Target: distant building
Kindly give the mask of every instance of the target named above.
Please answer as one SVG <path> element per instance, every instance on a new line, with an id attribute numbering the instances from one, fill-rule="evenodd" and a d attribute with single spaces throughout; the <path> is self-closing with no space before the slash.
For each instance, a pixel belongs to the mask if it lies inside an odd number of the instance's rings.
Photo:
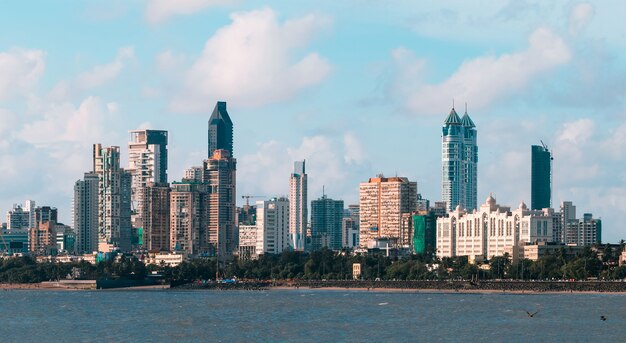
<path id="1" fill-rule="evenodd" d="M 186 260 L 187 256 L 183 253 L 158 252 L 149 252 L 146 257 L 144 261 L 146 265 L 152 264 L 158 266 L 163 265 L 171 267 L 175 267 L 179 265 Z"/>
<path id="2" fill-rule="evenodd" d="M 602 227 L 600 219 L 594 219 L 591 213 L 585 213 L 582 219 L 568 222 L 566 232 L 567 233 L 566 240 L 567 238 L 566 244 L 574 244 L 580 246 L 589 246 L 595 244 L 601 244 L 601 229 Z"/>
<path id="3" fill-rule="evenodd" d="M 98 250 L 102 252 L 109 252 L 117 248 L 123 251 L 130 251 L 131 231 L 131 174 L 120 167 L 120 148 L 116 146 L 110 147 L 102 147 L 101 144 L 94 144 L 93 151 L 93 171 L 99 176 L 98 199 L 98 219 L 99 217 L 98 229 L 99 239 Z"/>
<path id="4" fill-rule="evenodd" d="M 398 240 L 401 234 L 402 214 L 412 212 L 416 209 L 417 189 L 417 183 L 409 181 L 406 177 L 394 177 L 388 178 L 380 176 L 375 178 L 370 178 L 369 181 L 360 184 L 360 204 L 359 245 L 362 247 L 375 246 L 377 240 L 384 239 Z"/>
<path id="5" fill-rule="evenodd" d="M 170 251 L 170 188 L 168 183 L 161 183 L 159 184 L 149 183 L 144 186 L 141 194 L 143 199 L 138 202 L 142 207 L 140 221 L 138 228 L 142 228 L 143 248 L 149 251 Z"/>
<path id="6" fill-rule="evenodd" d="M 508 251 L 516 256 L 520 245 L 524 243 L 551 242 L 553 237 L 552 230 L 552 217 L 549 212 L 529 210 L 523 202 L 518 209 L 511 211 L 510 207 L 501 206 L 496 204 L 496 200 L 490 195 L 484 204 L 474 213 L 469 213 L 461 209 L 460 204 L 456 210 L 448 213 L 448 218 L 437 218 L 437 239 L 436 243 L 437 255 L 441 257 L 468 256 L 470 260 L 483 259 L 488 259 L 494 256 L 501 256 Z"/>
<path id="7" fill-rule="evenodd" d="M 187 169 L 185 169 L 184 174 L 183 181 L 192 181 L 201 182 L 202 180 L 202 171 L 203 171 L 202 167 L 191 167 Z"/>
<path id="8" fill-rule="evenodd" d="M 170 223 L 170 232 L 169 236 L 170 240 L 170 250 L 178 252 L 184 252 L 190 255 L 195 255 L 206 252 L 207 248 L 207 231 L 209 211 L 209 206 L 208 193 L 206 184 L 197 182 L 173 182 L 171 187 L 170 200 L 170 213 L 169 217 Z"/>
<path id="9" fill-rule="evenodd" d="M 417 212 L 403 214 L 403 218 L 402 229 L 398 248 L 410 250 L 411 253 L 420 254 L 425 254 L 431 252 L 435 252 L 436 240 L 436 223 L 437 217 L 433 211 L 419 211 Z"/>
<path id="10" fill-rule="evenodd" d="M 134 130 L 130 132 L 130 141 L 128 144 L 128 150 L 129 158 L 127 171 L 131 173 L 132 177 L 131 186 L 131 196 L 133 213 L 132 218 L 132 223 L 134 228 L 143 228 L 147 219 L 143 217 L 149 214 L 144 212 L 150 205 L 142 203 L 149 198 L 144 194 L 149 184 L 162 184 L 168 182 L 167 170 L 168 168 L 168 152 L 167 148 L 168 140 L 168 132 L 163 130 Z"/>
<path id="11" fill-rule="evenodd" d="M 28 229 L 35 223 L 31 223 L 31 213 L 32 211 L 24 209 L 21 205 L 15 204 L 12 209 L 8 211 L 6 217 L 7 229 L 11 230 L 14 229 Z"/>
<path id="12" fill-rule="evenodd" d="M 208 125 L 208 158 L 212 158 L 215 150 L 225 150 L 229 151 L 231 156 L 234 156 L 233 145 L 233 124 L 229 116 L 227 109 L 227 103 L 219 101 L 216 105 L 209 120 Z"/>
<path id="13" fill-rule="evenodd" d="M 344 202 L 341 200 L 333 200 L 324 195 L 317 200 L 312 201 L 311 207 L 312 211 L 311 220 L 311 233 L 312 245 L 311 250 L 319 250 L 324 247 L 334 250 L 339 250 L 343 247 L 342 236 L 342 226 Z"/>
<path id="14" fill-rule="evenodd" d="M 219 149 L 214 151 L 213 156 L 203 162 L 203 182 L 207 184 L 209 196 L 208 241 L 210 253 L 217 256 L 221 260 L 231 260 L 237 250 L 236 195 L 236 159 L 232 158 L 231 151 Z"/>
<path id="15" fill-rule="evenodd" d="M 452 108 L 444 123 L 442 131 L 442 200 L 446 203 L 446 207 L 449 212 L 454 209 L 459 205 L 464 209 L 471 211 L 477 207 L 477 164 L 478 160 L 477 131 L 473 122 L 466 111 L 462 119 L 459 117 L 454 108 Z"/>
<path id="16" fill-rule="evenodd" d="M 531 210 L 540 210 L 546 208 L 551 208 L 551 170 L 552 160 L 551 153 L 545 145 L 540 146 L 536 145 L 531 145 Z"/>
<path id="17" fill-rule="evenodd" d="M 308 202 L 307 197 L 308 187 L 307 180 L 307 176 L 305 168 L 305 161 L 296 161 L 294 164 L 294 170 L 290 177 L 290 197 L 289 195 L 290 207 L 289 227 L 290 235 L 290 244 L 293 249 L 299 251 L 305 251 L 306 232 L 308 215 L 308 210 L 307 206 Z"/>
<path id="18" fill-rule="evenodd" d="M 99 178 L 97 173 L 85 173 L 83 179 L 75 182 L 74 187 L 74 194 L 72 210 L 73 222 L 75 233 L 75 248 L 78 254 L 91 253 L 98 250 L 98 196 Z"/>
<path id="19" fill-rule="evenodd" d="M 21 254 L 28 253 L 29 249 L 29 229 L 13 229 L 9 230 L 3 227 L 2 232 L 3 241 L 0 241 L 0 251 L 5 252 L 10 254 L 21 253 Z"/>
<path id="20" fill-rule="evenodd" d="M 252 225 L 247 225 L 239 224 L 239 258 L 242 260 L 256 259 L 257 255 L 256 251 L 257 243 L 257 228 L 256 224 Z"/>
<path id="21" fill-rule="evenodd" d="M 257 213 L 257 219 L 256 254 L 259 255 L 267 253 L 276 254 L 280 253 L 290 247 L 289 242 L 289 200 L 285 198 L 275 198 L 265 201 L 256 201 Z"/>
<path id="22" fill-rule="evenodd" d="M 359 232 L 358 223 L 351 217 L 344 217 L 342 221 L 342 248 L 352 249 L 359 246 Z"/>
<path id="23" fill-rule="evenodd" d="M 37 255 L 56 255 L 58 250 L 56 244 L 56 238 L 55 221 L 48 221 L 46 222 L 42 222 L 34 227 L 29 229 L 29 249 L 32 254 Z"/>

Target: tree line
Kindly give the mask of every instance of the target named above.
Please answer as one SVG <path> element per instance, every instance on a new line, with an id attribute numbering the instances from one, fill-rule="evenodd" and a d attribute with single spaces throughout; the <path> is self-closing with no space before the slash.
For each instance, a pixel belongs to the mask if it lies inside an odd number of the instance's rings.
<path id="1" fill-rule="evenodd" d="M 115 278 L 143 278 L 149 274 L 158 274 L 167 281 L 188 281 L 235 277 L 241 280 L 286 280 L 290 279 L 313 280 L 349 280 L 353 278 L 353 263 L 361 264 L 361 280 L 487 280 L 502 279 L 525 280 L 599 279 L 613 280 L 626 278 L 626 266 L 618 266 L 619 253 L 607 245 L 598 249 L 586 248 L 577 254 L 568 253 L 567 247 L 548 253 L 535 261 L 521 259 L 513 263 L 509 256 L 494 257 L 480 263 L 469 263 L 467 257 L 438 258 L 432 254 L 401 257 L 388 257 L 383 254 L 353 254 L 325 249 L 308 253 L 288 251 L 278 254 L 265 254 L 254 260 L 236 260 L 218 268 L 215 259 L 199 258 L 184 262 L 173 268 L 163 264 L 146 266 L 134 256 L 122 256 L 116 261 L 103 261 L 93 265 L 86 262 L 64 263 L 36 263 L 31 257 L 5 258 L 0 261 L 0 283 L 32 283 L 67 278 L 78 267 L 83 278 L 90 279 Z"/>

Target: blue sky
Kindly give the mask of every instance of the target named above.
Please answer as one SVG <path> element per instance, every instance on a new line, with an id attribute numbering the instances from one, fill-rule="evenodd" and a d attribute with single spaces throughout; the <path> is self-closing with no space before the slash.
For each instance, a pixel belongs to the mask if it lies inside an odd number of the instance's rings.
<path id="1" fill-rule="evenodd" d="M 499 203 L 516 207 L 523 200 L 530 203 L 530 146 L 542 140 L 555 152 L 553 204 L 570 199 L 578 206 L 579 216 L 588 211 L 603 219 L 605 242 L 626 238 L 621 220 L 626 214 L 626 114 L 625 110 L 626 30 L 621 23 L 626 4 L 619 1 L 586 2 L 568 1 L 382 1 L 364 0 L 326 1 L 162 0 L 142 1 L 2 1 L 0 7 L 0 211 L 29 199 L 59 207 L 61 220 L 69 224 L 73 182 L 91 167 L 91 144 L 121 145 L 125 161 L 128 131 L 139 127 L 170 130 L 170 181 L 179 180 L 185 167 L 199 165 L 206 154 L 206 123 L 212 108 L 217 100 L 225 100 L 235 127 L 235 154 L 238 160 L 238 193 L 269 196 L 288 194 L 288 176 L 294 160 L 307 159 L 311 200 L 320 196 L 324 184 L 328 196 L 358 203 L 358 184 L 379 173 L 403 175 L 417 181 L 420 194 L 434 201 L 440 199 L 440 127 L 454 100 L 460 112 L 466 103 L 479 132 L 479 202 L 493 191 Z"/>

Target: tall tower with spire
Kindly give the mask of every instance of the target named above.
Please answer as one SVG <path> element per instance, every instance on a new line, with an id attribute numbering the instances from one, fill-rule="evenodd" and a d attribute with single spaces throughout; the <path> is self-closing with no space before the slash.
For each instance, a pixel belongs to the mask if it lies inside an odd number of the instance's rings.
<path id="1" fill-rule="evenodd" d="M 467 113 L 467 109 L 462 119 L 457 113 L 453 107 L 444 122 L 442 133 L 442 199 L 445 203 L 448 211 L 455 209 L 458 205 L 470 211 L 477 207 L 477 163 L 478 159 L 477 154 L 478 150 L 477 145 L 477 131 L 475 125 Z"/>
<path id="2" fill-rule="evenodd" d="M 208 123 L 208 158 L 212 157 L 215 150 L 220 149 L 229 151 L 231 156 L 234 156 L 233 151 L 233 124 L 227 111 L 227 106 L 226 102 L 218 101 L 213 111 Z"/>

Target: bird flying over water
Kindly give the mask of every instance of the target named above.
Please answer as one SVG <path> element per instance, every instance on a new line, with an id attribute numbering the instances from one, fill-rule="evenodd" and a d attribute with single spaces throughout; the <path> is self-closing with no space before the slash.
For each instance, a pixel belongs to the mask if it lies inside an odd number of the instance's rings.
<path id="1" fill-rule="evenodd" d="M 528 317 L 532 317 L 530 318 L 534 317 L 538 312 L 539 314 L 539 311 L 533 312 L 535 313 L 531 313 L 528 311 L 524 311 L 527 313 Z"/>

